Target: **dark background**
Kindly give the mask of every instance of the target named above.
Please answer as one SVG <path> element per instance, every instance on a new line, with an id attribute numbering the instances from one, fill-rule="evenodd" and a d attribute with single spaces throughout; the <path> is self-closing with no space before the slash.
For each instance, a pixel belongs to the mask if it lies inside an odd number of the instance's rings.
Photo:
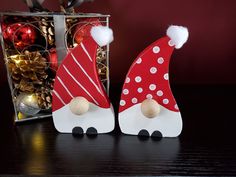
<path id="1" fill-rule="evenodd" d="M 236 44 L 236 10 L 236 0 L 230 0 L 144 0 L 95 0 L 93 4 L 88 3 L 81 6 L 79 10 L 83 12 L 99 12 L 105 14 L 111 14 L 111 26 L 114 30 L 115 40 L 111 45 L 110 68 L 112 85 L 110 97 L 116 111 L 116 128 L 112 133 L 90 138 L 86 135 L 82 138 L 75 138 L 69 134 L 61 134 L 55 131 L 51 118 L 38 121 L 31 121 L 13 126 L 13 107 L 10 93 L 6 78 L 6 72 L 3 59 L 0 59 L 0 168 L 0 174 L 46 175 L 52 174 L 69 175 L 113 176 L 120 175 L 171 175 L 236 176 L 236 151 L 235 136 L 236 132 L 235 105 L 230 103 L 236 99 L 236 68 Z M 171 24 L 185 25 L 189 28 L 190 36 L 188 43 L 181 49 L 174 52 L 170 68 L 172 88 L 182 114 L 184 126 L 182 134 L 177 138 L 165 138 L 160 141 L 149 139 L 144 141 L 135 136 L 127 136 L 120 133 L 117 121 L 117 111 L 119 103 L 121 84 L 134 58 L 148 45 L 165 34 L 165 30 Z M 0 11 L 28 11 L 26 5 L 20 0 L 1 0 Z M 45 0 L 44 6 L 52 10 L 59 10 L 57 0 Z"/>
<path id="2" fill-rule="evenodd" d="M 110 67 L 111 79 L 114 84 L 122 82 L 132 62 L 141 51 L 148 45 L 165 34 L 168 25 L 175 24 L 187 26 L 190 32 L 189 42 L 181 49 L 174 52 L 170 68 L 172 84 L 236 84 L 236 52 L 236 19 L 235 21 L 236 13 L 235 9 L 236 5 L 236 1 L 232 0 L 179 0 L 177 1 L 169 0 L 96 0 L 92 3 L 87 3 L 82 5 L 78 10 L 82 12 L 96 12 L 106 14 L 111 14 L 111 26 L 114 31 L 115 41 L 111 46 Z M 20 0 L 1 0 L 0 11 L 28 11 L 26 5 Z M 46 0 L 43 5 L 51 10 L 59 10 L 57 0 Z M 3 64 L 2 58 L 0 61 L 0 85 L 6 84 L 6 73 Z"/>

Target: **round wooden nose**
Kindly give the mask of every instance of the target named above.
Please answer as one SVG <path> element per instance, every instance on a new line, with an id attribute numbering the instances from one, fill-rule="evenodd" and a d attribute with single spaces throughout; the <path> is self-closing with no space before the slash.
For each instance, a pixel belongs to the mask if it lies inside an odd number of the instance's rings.
<path id="1" fill-rule="evenodd" d="M 88 113 L 89 107 L 89 103 L 87 99 L 83 97 L 77 97 L 73 98 L 69 104 L 69 107 L 72 113 L 76 115 L 81 115 L 86 113 L 87 111 Z"/>
<path id="2" fill-rule="evenodd" d="M 141 111 L 144 116 L 148 118 L 153 118 L 157 116 L 160 112 L 160 106 L 155 100 L 151 99 L 148 99 L 144 100 L 141 104 Z"/>

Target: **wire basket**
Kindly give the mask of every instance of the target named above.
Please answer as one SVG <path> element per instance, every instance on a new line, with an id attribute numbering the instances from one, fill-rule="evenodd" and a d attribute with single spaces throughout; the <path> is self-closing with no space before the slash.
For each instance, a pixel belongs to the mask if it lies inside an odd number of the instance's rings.
<path id="1" fill-rule="evenodd" d="M 15 113 L 15 121 L 18 122 L 50 117 L 52 112 L 52 93 L 54 80 L 57 69 L 65 56 L 71 50 L 90 34 L 89 32 L 92 26 L 100 25 L 109 26 L 109 15 L 105 15 L 89 13 L 70 14 L 38 12 L 35 13 L 19 12 L 12 13 L 1 13 L 0 20 L 1 43 L 8 76 L 8 80 L 11 91 Z M 101 81 L 106 89 L 109 93 L 109 46 L 104 47 L 99 47 L 97 53 L 97 68 Z"/>

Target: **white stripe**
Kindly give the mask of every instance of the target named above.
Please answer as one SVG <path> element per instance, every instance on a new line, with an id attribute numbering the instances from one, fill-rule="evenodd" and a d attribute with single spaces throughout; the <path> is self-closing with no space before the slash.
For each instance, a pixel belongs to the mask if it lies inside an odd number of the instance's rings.
<path id="1" fill-rule="evenodd" d="M 80 44 L 82 48 L 92 63 L 92 59 L 85 47 L 82 42 Z"/>
<path id="2" fill-rule="evenodd" d="M 104 95 L 98 87 L 91 78 L 80 64 L 76 59 L 72 53 L 71 54 L 72 57 L 76 63 L 80 68 L 83 72 L 88 78 L 95 87 L 99 93 L 103 96 L 104 96 Z"/>
<path id="3" fill-rule="evenodd" d="M 70 91 L 68 89 L 60 78 L 60 77 L 57 76 L 57 78 L 61 84 L 67 92 L 71 97 L 72 98 L 74 98 Z"/>
<path id="4" fill-rule="evenodd" d="M 86 89 L 82 86 L 80 82 L 78 82 L 75 78 L 69 71 L 64 64 L 63 66 L 66 71 L 77 84 L 86 92 L 97 105 L 99 105 L 97 102 Z"/>
<path id="5" fill-rule="evenodd" d="M 54 90 L 53 91 L 53 92 L 64 105 L 67 105 L 65 103 L 58 93 Z"/>

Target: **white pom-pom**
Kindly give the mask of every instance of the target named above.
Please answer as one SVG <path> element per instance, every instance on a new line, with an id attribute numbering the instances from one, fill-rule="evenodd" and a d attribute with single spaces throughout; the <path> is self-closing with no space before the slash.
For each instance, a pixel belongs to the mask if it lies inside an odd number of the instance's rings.
<path id="1" fill-rule="evenodd" d="M 188 40 L 189 33 L 187 28 L 182 26 L 177 26 L 174 25 L 170 26 L 167 30 L 167 36 L 171 38 L 172 43 L 174 44 L 176 49 L 178 49 L 182 47 L 185 42 L 186 44 L 187 38 Z"/>
<path id="2" fill-rule="evenodd" d="M 106 26 L 95 26 L 93 27 L 92 27 L 91 31 L 91 35 L 97 44 L 102 47 L 103 46 L 104 46 L 112 42 L 114 38 L 113 35 L 113 30 Z"/>

